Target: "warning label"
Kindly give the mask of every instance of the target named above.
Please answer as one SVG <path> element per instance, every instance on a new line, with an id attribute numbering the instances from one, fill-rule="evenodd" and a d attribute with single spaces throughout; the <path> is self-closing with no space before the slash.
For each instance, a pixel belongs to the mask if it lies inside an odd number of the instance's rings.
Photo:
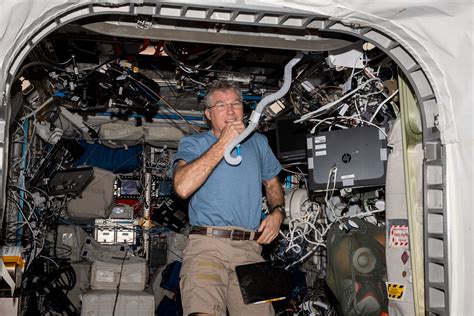
<path id="1" fill-rule="evenodd" d="M 402 300 L 403 298 L 404 293 L 405 285 L 394 283 L 388 283 L 387 281 L 386 286 L 387 284 L 387 289 L 388 297 L 389 299 L 398 300 Z"/>
<path id="2" fill-rule="evenodd" d="M 406 225 L 392 225 L 390 228 L 390 244 L 392 247 L 399 248 L 408 248 L 409 244 L 409 235 L 408 226 Z"/>

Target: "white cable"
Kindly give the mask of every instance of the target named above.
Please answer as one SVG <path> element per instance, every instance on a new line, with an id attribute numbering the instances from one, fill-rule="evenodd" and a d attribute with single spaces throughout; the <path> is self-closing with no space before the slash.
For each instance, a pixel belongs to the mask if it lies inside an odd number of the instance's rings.
<path id="1" fill-rule="evenodd" d="M 378 129 L 379 129 L 379 131 L 383 133 L 386 138 L 388 137 L 387 134 L 384 129 L 371 122 L 368 121 L 360 118 L 356 116 L 337 116 L 335 117 L 329 117 L 323 120 L 317 124 L 311 129 L 310 133 L 313 134 L 314 134 L 316 128 L 325 121 L 331 119 L 341 119 L 355 120 L 361 122 L 363 122 Z"/>
<path id="2" fill-rule="evenodd" d="M 57 263 L 51 258 L 43 255 L 39 255 L 38 257 L 47 259 L 55 264 L 58 269 L 59 267 L 58 263 Z"/>
<path id="3" fill-rule="evenodd" d="M 18 209 L 20 212 L 25 221 L 29 228 L 32 234 L 34 235 L 34 232 L 32 227 L 31 224 L 30 224 L 28 219 L 25 215 L 21 209 L 22 208 L 18 208 Z"/>
<path id="4" fill-rule="evenodd" d="M 296 175 L 304 176 L 308 174 L 302 173 L 301 173 L 289 170 L 290 169 L 284 168 L 282 166 L 282 170 L 284 170 L 286 172 Z"/>
<path id="5" fill-rule="evenodd" d="M 280 232 L 283 237 L 289 241 L 289 243 L 285 250 L 285 252 L 292 250 L 296 253 L 300 253 L 302 251 L 301 246 L 295 243 L 299 239 L 303 238 L 307 243 L 318 246 L 325 246 L 325 237 L 330 227 L 326 227 L 317 221 L 321 210 L 319 206 L 317 206 L 317 211 L 307 213 L 297 218 L 292 219 L 289 224 L 289 231 L 288 235 L 285 235 L 281 232 Z M 313 233 L 314 234 L 313 241 L 307 237 Z"/>
<path id="6" fill-rule="evenodd" d="M 192 77 L 187 76 L 186 78 L 193 82 L 194 83 L 195 83 L 204 87 L 205 87 L 207 86 L 208 85 L 202 82 L 200 82 L 191 78 Z"/>
<path id="7" fill-rule="evenodd" d="M 353 218 L 358 217 L 356 218 L 361 218 L 365 217 L 370 216 L 375 213 L 385 212 L 385 210 L 381 210 L 375 209 L 377 210 L 368 211 L 360 213 L 358 213 L 350 215 L 345 215 L 339 218 Z"/>
<path id="8" fill-rule="evenodd" d="M 323 113 L 320 113 L 331 108 L 335 105 L 350 97 L 358 91 L 362 89 L 369 83 L 376 80 L 380 81 L 380 79 L 378 78 L 373 78 L 368 80 L 349 93 L 340 98 L 339 99 L 327 104 L 322 107 L 317 109 L 317 110 L 310 112 L 304 115 L 299 119 L 294 121 L 294 123 L 300 123 L 307 120 L 312 117 Z"/>
<path id="9" fill-rule="evenodd" d="M 359 103 L 359 98 L 355 98 L 357 99 L 354 99 L 354 107 L 359 117 L 360 117 L 361 113 L 360 114 Z"/>
<path id="10" fill-rule="evenodd" d="M 332 122 L 326 122 L 331 119 L 331 120 L 335 118 L 331 117 L 327 117 L 329 118 L 321 119 L 310 119 L 311 122 L 318 122 L 316 126 L 315 126 L 311 129 L 310 134 L 314 134 L 315 130 L 315 128 L 321 124 L 325 123 L 326 124 L 332 124 Z M 336 126 L 342 129 L 348 129 L 348 127 L 343 125 L 338 124 L 334 124 L 334 126 Z"/>
<path id="11" fill-rule="evenodd" d="M 327 124 L 332 124 L 332 121 L 336 118 L 332 117 L 328 117 L 326 118 L 321 120 L 315 119 L 310 119 L 310 121 L 318 121 L 318 123 L 310 130 L 310 134 L 314 134 L 316 130 L 317 127 L 324 123 Z M 339 127 L 342 129 L 348 129 L 348 127 L 343 125 L 335 124 L 335 126 Z M 331 122 L 327 122 L 330 120 L 331 120 Z"/>
<path id="12" fill-rule="evenodd" d="M 45 102 L 32 112 L 24 116 L 19 120 L 22 121 L 29 118 L 30 117 L 34 115 L 38 112 L 43 108 L 50 104 L 53 100 L 54 100 L 52 96 L 45 101 Z"/>
<path id="13" fill-rule="evenodd" d="M 361 95 L 361 97 L 365 97 L 375 95 L 382 93 L 383 93 L 383 90 L 379 90 L 379 91 L 374 92 Z"/>
<path id="14" fill-rule="evenodd" d="M 305 187 L 308 193 L 308 197 L 310 195 L 309 193 L 307 180 L 306 177 L 303 177 L 304 183 L 305 183 Z M 298 167 L 295 168 L 302 174 L 304 174 L 300 168 Z"/>
<path id="15" fill-rule="evenodd" d="M 372 123 L 373 120 L 383 105 L 387 103 L 389 101 L 398 93 L 398 89 L 397 89 L 388 97 L 382 102 L 379 105 L 373 114 L 369 122 L 370 123 Z"/>
<path id="16" fill-rule="evenodd" d="M 319 246 L 326 247 L 326 244 L 319 244 L 321 245 L 317 245 L 311 249 L 308 253 L 298 260 L 292 263 L 286 267 L 284 268 L 288 269 L 290 267 L 295 265 L 296 264 L 305 260 L 315 252 Z"/>

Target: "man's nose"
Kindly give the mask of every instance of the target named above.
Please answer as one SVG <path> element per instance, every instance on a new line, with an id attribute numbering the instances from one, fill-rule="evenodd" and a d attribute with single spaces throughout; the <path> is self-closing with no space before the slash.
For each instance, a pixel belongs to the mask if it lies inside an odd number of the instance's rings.
<path id="1" fill-rule="evenodd" d="M 228 103 L 227 105 L 226 103 L 226 113 L 231 114 L 233 114 L 235 112 L 234 109 L 233 105 Z"/>

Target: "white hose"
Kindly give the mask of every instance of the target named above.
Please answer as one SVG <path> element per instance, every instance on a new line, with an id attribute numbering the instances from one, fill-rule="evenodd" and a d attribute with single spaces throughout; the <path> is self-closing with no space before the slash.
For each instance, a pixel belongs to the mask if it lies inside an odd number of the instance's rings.
<path id="1" fill-rule="evenodd" d="M 252 112 L 249 124 L 245 130 L 226 148 L 224 153 L 224 157 L 227 163 L 231 165 L 238 165 L 242 160 L 241 156 L 233 157 L 231 155 L 232 150 L 254 131 L 258 124 L 259 120 L 264 108 L 268 105 L 284 96 L 288 91 L 290 87 L 292 79 L 292 68 L 303 58 L 303 53 L 298 52 L 296 56 L 291 60 L 287 64 L 284 69 L 284 81 L 282 87 L 276 92 L 263 98 L 257 105 L 256 109 Z"/>

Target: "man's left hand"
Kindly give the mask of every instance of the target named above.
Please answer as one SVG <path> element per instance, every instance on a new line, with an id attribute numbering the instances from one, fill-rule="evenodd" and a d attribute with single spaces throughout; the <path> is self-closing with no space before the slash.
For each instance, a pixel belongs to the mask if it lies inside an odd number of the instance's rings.
<path id="1" fill-rule="evenodd" d="M 257 243 L 264 244 L 268 244 L 272 242 L 278 235 L 281 224 L 283 220 L 283 216 L 279 210 L 270 214 L 262 221 L 258 230 L 260 232 L 262 232 L 262 234 L 257 241 Z"/>

